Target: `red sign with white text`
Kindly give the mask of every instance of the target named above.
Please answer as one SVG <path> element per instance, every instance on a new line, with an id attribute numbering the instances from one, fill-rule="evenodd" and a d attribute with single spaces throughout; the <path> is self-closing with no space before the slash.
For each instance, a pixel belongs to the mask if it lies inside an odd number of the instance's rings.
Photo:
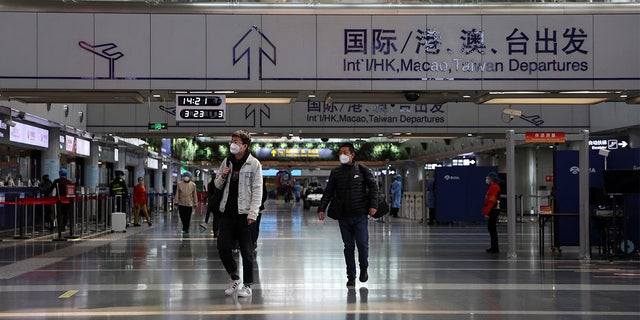
<path id="1" fill-rule="evenodd" d="M 565 132 L 526 132 L 525 137 L 525 142 L 532 142 L 553 143 L 561 143 L 566 141 Z"/>

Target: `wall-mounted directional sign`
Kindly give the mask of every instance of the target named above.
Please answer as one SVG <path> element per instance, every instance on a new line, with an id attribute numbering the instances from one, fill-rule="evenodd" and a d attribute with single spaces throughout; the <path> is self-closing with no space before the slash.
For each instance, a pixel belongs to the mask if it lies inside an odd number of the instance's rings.
<path id="1" fill-rule="evenodd" d="M 591 136 L 588 142 L 589 145 L 592 150 L 597 150 L 601 149 L 608 150 L 613 150 L 625 148 L 629 145 L 626 140 L 628 140 L 628 137 L 620 136 L 605 136 L 603 137 Z"/>
<path id="2" fill-rule="evenodd" d="M 206 122 L 204 121 L 222 122 L 226 122 L 226 105 L 225 101 L 226 97 L 223 95 L 197 94 L 176 94 L 176 121 L 187 121 Z"/>

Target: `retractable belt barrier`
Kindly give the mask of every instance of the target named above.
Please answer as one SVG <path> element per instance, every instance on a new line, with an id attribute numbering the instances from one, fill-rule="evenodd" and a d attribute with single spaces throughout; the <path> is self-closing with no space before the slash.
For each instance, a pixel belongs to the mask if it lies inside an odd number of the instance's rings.
<path id="1" fill-rule="evenodd" d="M 1 205 L 10 205 L 14 206 L 14 239 L 28 239 L 27 233 L 28 231 L 28 210 L 30 206 L 32 209 L 32 220 L 33 222 L 31 235 L 36 235 L 35 226 L 36 226 L 35 219 L 35 205 L 49 205 L 57 203 L 57 198 L 53 197 L 43 197 L 41 198 L 18 198 L 18 201 L 0 202 Z M 19 212 L 21 215 L 20 220 L 18 216 Z"/>
<path id="2" fill-rule="evenodd" d="M 110 196 L 106 194 L 98 194 L 94 193 L 69 197 L 31 197 L 17 198 L 17 201 L 1 201 L 0 205 L 14 206 L 14 220 L 13 233 L 14 239 L 28 239 L 35 236 L 47 234 L 45 225 L 48 219 L 52 230 L 54 221 L 58 224 L 58 236 L 56 240 L 64 240 L 61 234 L 65 228 L 64 224 L 69 223 L 69 234 L 64 238 L 74 238 L 94 232 L 108 231 L 111 227 L 110 215 L 117 208 L 113 205 L 117 197 Z M 161 207 L 156 210 L 171 210 L 172 198 L 170 194 L 155 193 Z M 127 214 L 127 225 L 133 217 L 129 199 L 122 199 L 120 209 Z M 63 209 L 57 204 L 66 205 L 73 205 L 69 210 L 68 221 L 62 221 L 65 214 L 59 210 Z M 46 219 L 47 211 L 44 206 L 51 206 L 53 217 Z M 43 215 L 41 221 L 37 216 L 37 206 L 41 206 L 39 214 Z M 38 225 L 42 226 L 37 230 Z"/>
<path id="3" fill-rule="evenodd" d="M 69 235 L 65 238 L 76 238 L 80 235 L 83 235 L 98 231 L 105 231 L 109 228 L 108 223 L 109 198 L 105 195 L 88 194 L 71 197 L 35 197 L 17 198 L 17 201 L 8 201 L 0 202 L 0 205 L 14 206 L 14 220 L 13 235 L 14 239 L 28 239 L 37 235 L 46 233 L 45 228 L 47 211 L 44 206 L 52 206 L 53 214 L 49 222 L 53 225 L 55 220 L 58 224 L 58 240 L 62 240 L 61 231 L 64 227 L 59 224 L 66 224 L 59 219 L 63 213 L 59 211 L 57 204 L 67 205 L 74 204 L 69 213 L 68 222 L 70 226 Z M 37 210 L 37 206 L 41 206 L 42 219 L 38 222 L 36 216 Z M 37 231 L 36 227 L 41 222 L 41 230 Z"/>

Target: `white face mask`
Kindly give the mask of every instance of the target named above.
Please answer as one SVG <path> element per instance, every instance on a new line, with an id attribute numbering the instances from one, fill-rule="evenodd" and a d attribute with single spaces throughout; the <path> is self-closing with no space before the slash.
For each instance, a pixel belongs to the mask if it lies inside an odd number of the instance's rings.
<path id="1" fill-rule="evenodd" d="M 187 182 L 191 179 L 190 178 L 189 176 L 185 176 L 184 178 L 183 176 L 183 181 Z"/>
<path id="2" fill-rule="evenodd" d="M 339 156 L 339 160 L 341 164 L 348 164 L 350 160 L 350 156 L 348 155 L 342 154 Z"/>
<path id="3" fill-rule="evenodd" d="M 234 143 L 233 142 L 230 146 L 230 152 L 235 155 L 236 153 L 237 155 L 240 151 L 240 146 Z"/>

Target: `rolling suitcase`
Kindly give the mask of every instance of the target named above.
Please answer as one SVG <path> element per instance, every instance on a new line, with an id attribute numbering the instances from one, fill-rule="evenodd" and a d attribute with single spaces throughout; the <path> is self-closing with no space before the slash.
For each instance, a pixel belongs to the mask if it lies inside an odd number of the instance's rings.
<path id="1" fill-rule="evenodd" d="M 123 212 L 114 212 L 111 214 L 112 228 L 112 232 L 126 232 L 126 214 Z"/>

